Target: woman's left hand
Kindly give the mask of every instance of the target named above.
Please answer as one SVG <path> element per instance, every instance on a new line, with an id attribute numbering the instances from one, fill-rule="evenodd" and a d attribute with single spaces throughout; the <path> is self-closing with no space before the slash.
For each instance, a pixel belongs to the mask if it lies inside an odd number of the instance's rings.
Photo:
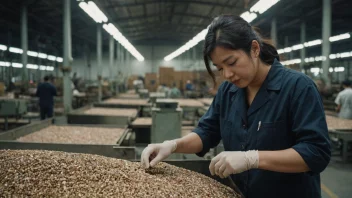
<path id="1" fill-rule="evenodd" d="M 258 168 L 259 162 L 259 155 L 257 150 L 254 150 L 250 151 L 226 151 L 222 152 L 212 159 L 209 168 L 212 175 L 217 175 L 221 177 L 221 178 L 225 178 L 232 174 L 235 174 L 243 172 L 254 168 Z"/>

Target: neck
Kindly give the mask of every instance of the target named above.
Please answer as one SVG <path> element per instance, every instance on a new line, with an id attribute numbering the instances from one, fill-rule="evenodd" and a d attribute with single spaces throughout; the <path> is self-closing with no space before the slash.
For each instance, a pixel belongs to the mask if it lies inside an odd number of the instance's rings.
<path id="1" fill-rule="evenodd" d="M 248 86 L 248 89 L 251 90 L 259 90 L 267 76 L 271 67 L 271 65 L 267 65 L 261 62 L 262 63 L 259 63 L 258 69 L 256 75 L 253 80 Z"/>

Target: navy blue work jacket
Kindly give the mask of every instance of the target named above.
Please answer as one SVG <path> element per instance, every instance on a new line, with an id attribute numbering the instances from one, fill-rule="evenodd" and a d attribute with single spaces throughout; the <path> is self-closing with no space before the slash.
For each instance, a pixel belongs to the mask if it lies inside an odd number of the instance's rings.
<path id="1" fill-rule="evenodd" d="M 42 83 L 40 83 L 37 88 L 36 95 L 38 98 L 39 96 L 39 104 L 41 108 L 46 107 L 50 107 L 51 109 L 54 105 L 54 96 L 57 96 L 57 92 L 55 86 L 50 83 L 46 82 Z"/>
<path id="2" fill-rule="evenodd" d="M 268 197 L 273 198 L 314 198 L 321 197 L 320 180 L 320 174 L 329 163 L 331 154 L 330 143 L 324 110 L 321 98 L 313 81 L 302 73 L 283 67 L 279 61 L 275 60 L 265 80 L 249 108 L 246 101 L 246 91 L 229 82 L 224 82 L 220 87 L 209 109 L 199 122 L 194 132 L 200 136 L 203 144 L 203 150 L 197 155 L 202 156 L 222 140 L 226 151 L 269 150 L 281 150 L 292 148 L 300 154 L 311 170 L 305 173 L 283 173 L 254 169 L 231 176 L 246 198 Z"/>

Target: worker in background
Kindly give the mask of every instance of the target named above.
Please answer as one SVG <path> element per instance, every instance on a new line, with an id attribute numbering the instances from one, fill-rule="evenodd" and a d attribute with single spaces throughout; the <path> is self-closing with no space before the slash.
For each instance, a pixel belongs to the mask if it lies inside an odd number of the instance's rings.
<path id="1" fill-rule="evenodd" d="M 352 119 L 352 92 L 351 81 L 347 80 L 343 81 L 342 85 L 344 89 L 343 91 L 339 92 L 335 100 L 336 105 L 337 103 L 337 107 L 336 109 L 339 114 L 339 118 L 348 119 Z"/>
<path id="2" fill-rule="evenodd" d="M 168 97 L 171 98 L 179 98 L 181 97 L 181 93 L 179 89 L 177 88 L 176 83 L 174 83 L 172 88 L 169 90 Z"/>
<path id="3" fill-rule="evenodd" d="M 186 98 L 190 98 L 192 94 L 192 92 L 194 89 L 193 85 L 190 80 L 187 80 L 185 90 L 185 96 Z"/>
<path id="4" fill-rule="evenodd" d="M 44 119 L 53 117 L 54 107 L 54 96 L 58 95 L 55 87 L 51 82 L 48 81 L 50 80 L 48 76 L 45 76 L 44 78 L 44 82 L 39 84 L 37 88 L 36 95 L 39 99 L 40 113 L 41 120 L 45 120 Z"/>
<path id="5" fill-rule="evenodd" d="M 204 43 L 203 54 L 207 70 L 212 77 L 215 85 L 216 81 L 210 65 L 214 65 L 227 80 L 221 84 L 208 111 L 200 120 L 196 129 L 186 136 L 175 140 L 170 140 L 157 144 L 151 144 L 142 152 L 141 163 L 145 168 L 152 167 L 173 153 L 195 153 L 200 156 L 204 156 L 210 149 L 217 146 L 222 139 L 225 150 L 212 159 L 209 168 L 212 175 L 217 175 L 222 178 L 231 177 L 241 190 L 245 197 L 296 198 L 321 198 L 320 179 L 320 174 L 330 162 L 331 151 L 327 125 L 322 101 L 318 91 L 313 81 L 302 73 L 283 67 L 279 60 L 279 56 L 275 47 L 261 37 L 248 22 L 240 17 L 229 15 L 223 15 L 216 18 L 209 27 Z"/>

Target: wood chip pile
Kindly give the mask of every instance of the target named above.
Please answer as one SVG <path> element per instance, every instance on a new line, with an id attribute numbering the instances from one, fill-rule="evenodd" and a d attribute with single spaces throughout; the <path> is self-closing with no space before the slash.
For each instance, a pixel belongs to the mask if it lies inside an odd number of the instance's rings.
<path id="1" fill-rule="evenodd" d="M 0 195 L 6 197 L 142 197 L 197 197 L 201 198 L 210 197 L 216 198 L 239 197 L 233 190 L 204 175 L 191 171 L 163 163 L 158 164 L 157 167 L 147 171 L 140 167 L 140 163 L 105 157 L 96 155 L 69 153 L 53 151 L 5 150 L 0 150 Z"/>
<path id="2" fill-rule="evenodd" d="M 327 115 L 326 114 L 326 118 L 327 124 L 329 129 L 350 129 L 352 132 L 352 120 L 342 119 L 340 118 Z"/>
<path id="3" fill-rule="evenodd" d="M 120 116 L 133 117 L 137 115 L 138 111 L 135 109 L 131 109 L 115 108 L 111 109 L 107 108 L 92 108 L 85 111 L 84 110 L 84 114 L 95 115 L 112 116 Z"/>
<path id="4" fill-rule="evenodd" d="M 104 103 L 109 104 L 113 104 L 130 105 L 147 105 L 148 103 L 148 101 L 143 99 L 109 99 L 103 102 Z"/>
<path id="5" fill-rule="evenodd" d="M 141 118 L 137 118 L 133 121 L 131 125 L 134 126 L 151 126 L 152 124 L 152 118 L 146 117 L 145 118 L 143 117 Z"/>
<path id="6" fill-rule="evenodd" d="M 122 135 L 125 129 L 117 128 L 105 128 L 91 127 L 69 126 L 51 126 L 27 135 L 17 139 L 18 141 L 27 142 L 52 143 L 89 144 L 116 144 Z"/>

